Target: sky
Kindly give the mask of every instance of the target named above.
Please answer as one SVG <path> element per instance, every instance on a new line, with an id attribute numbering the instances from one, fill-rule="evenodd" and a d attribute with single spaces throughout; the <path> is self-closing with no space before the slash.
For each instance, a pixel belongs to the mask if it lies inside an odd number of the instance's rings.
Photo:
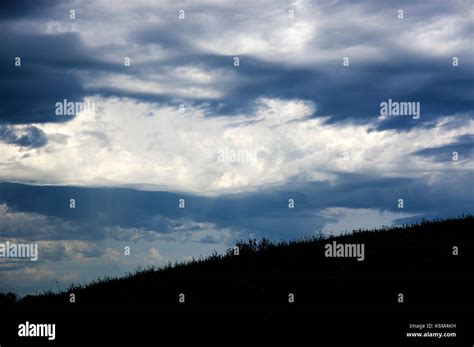
<path id="1" fill-rule="evenodd" d="M 375 228 L 427 219 L 451 217 L 473 212 L 474 94 L 474 5 L 471 0 L 433 1 L 157 1 L 43 1 L 4 1 L 0 3 L 0 242 L 38 244 L 39 260 L 0 258 L 0 292 L 12 291 L 22 295 L 91 281 L 103 276 L 120 276 L 140 266 L 159 266 L 224 251 L 240 240 L 265 237 L 275 241 L 292 240 L 319 234 L 335 235 L 361 228 Z"/>

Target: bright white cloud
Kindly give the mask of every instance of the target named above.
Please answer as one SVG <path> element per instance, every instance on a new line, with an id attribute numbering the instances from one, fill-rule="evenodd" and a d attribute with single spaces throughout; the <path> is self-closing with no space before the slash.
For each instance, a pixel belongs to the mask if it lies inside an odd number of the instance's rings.
<path id="1" fill-rule="evenodd" d="M 459 127 L 445 125 L 455 123 L 455 117 L 446 117 L 439 120 L 439 126 L 429 129 L 419 127 L 407 132 L 381 131 L 369 131 L 374 125 L 336 124 L 325 124 L 324 118 L 308 118 L 316 109 L 311 102 L 300 100 L 258 99 L 255 113 L 236 116 L 207 117 L 205 108 L 187 108 L 185 113 L 179 113 L 178 108 L 166 107 L 117 99 L 90 99 L 98 105 L 96 114 L 84 112 L 68 123 L 36 124 L 51 139 L 45 147 L 38 149 L 27 149 L 0 143 L 1 179 L 34 182 L 39 179 L 48 184 L 141 186 L 150 189 L 165 189 L 213 194 L 225 191 L 251 190 L 260 185 L 282 183 L 294 180 L 305 181 L 332 180 L 336 172 L 369 173 L 390 176 L 416 177 L 422 173 L 456 169 L 469 169 L 469 162 L 433 162 L 421 156 L 409 156 L 413 152 L 428 147 L 440 146 L 454 142 L 459 136 L 472 133 L 474 124 L 472 120 Z M 219 162 L 218 151 L 223 148 L 256 151 L 257 163 Z"/>

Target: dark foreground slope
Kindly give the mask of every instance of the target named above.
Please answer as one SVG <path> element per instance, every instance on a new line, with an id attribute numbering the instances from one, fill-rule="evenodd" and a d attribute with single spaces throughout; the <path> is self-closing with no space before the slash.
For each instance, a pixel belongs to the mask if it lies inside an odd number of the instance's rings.
<path id="1" fill-rule="evenodd" d="M 79 324 L 81 332 L 101 332 L 97 338 L 110 343 L 115 338 L 123 342 L 130 338 L 135 342 L 158 335 L 163 342 L 237 342 L 316 342 L 337 343 L 348 342 L 409 344 L 432 343 L 449 345 L 473 343 L 474 283 L 474 239 L 473 216 L 463 218 L 423 223 L 417 225 L 374 231 L 363 231 L 330 239 L 315 239 L 275 245 L 265 241 L 240 243 L 238 256 L 232 248 L 227 255 L 216 255 L 203 260 L 157 270 L 145 270 L 121 279 L 107 279 L 82 287 L 73 287 L 67 292 L 28 296 L 15 303 L 3 303 L 13 318 L 10 330 L 19 321 L 44 317 L 58 323 L 63 330 L 65 339 L 71 334 L 81 341 L 90 341 L 90 335 L 75 331 Z M 325 257 L 325 246 L 334 242 L 341 244 L 364 244 L 365 259 Z M 456 337 L 407 337 L 408 332 L 456 333 Z M 423 329 L 410 328 L 410 324 L 425 324 Z M 176 327 L 182 330 L 182 335 L 170 331 Z M 70 302 L 71 294 L 75 294 L 75 303 Z"/>

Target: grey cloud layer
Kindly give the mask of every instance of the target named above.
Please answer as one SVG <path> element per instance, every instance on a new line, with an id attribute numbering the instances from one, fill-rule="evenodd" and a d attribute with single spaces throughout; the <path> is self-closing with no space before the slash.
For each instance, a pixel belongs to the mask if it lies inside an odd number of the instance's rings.
<path id="1" fill-rule="evenodd" d="M 69 118 L 54 116 L 54 103 L 65 98 L 78 102 L 88 95 L 118 96 L 175 105 L 181 102 L 213 105 L 214 115 L 237 113 L 252 107 L 252 101 L 260 97 L 297 98 L 315 101 L 319 115 L 332 116 L 331 122 L 347 121 L 373 122 L 378 115 L 380 103 L 389 99 L 420 102 L 422 106 L 421 122 L 394 117 L 379 125 L 380 129 L 399 129 L 433 125 L 432 121 L 440 116 L 472 112 L 474 71 L 472 57 L 472 24 L 464 17 L 472 15 L 472 9 L 465 1 L 435 2 L 402 2 L 397 5 L 381 2 L 303 2 L 296 6 L 283 2 L 270 2 L 259 5 L 244 3 L 240 5 L 183 2 L 156 7 L 147 2 L 107 4 L 101 1 L 94 3 L 74 3 L 48 2 L 47 6 L 38 6 L 33 2 L 5 3 L 2 20 L 7 28 L 0 36 L 3 48 L 0 56 L 2 71 L 0 121 L 12 124 L 39 122 L 63 122 Z M 195 66 L 205 73 L 218 72 L 211 85 L 191 80 L 186 72 L 175 68 Z M 77 24 L 67 17 L 69 7 L 77 10 Z M 20 70 L 12 65 L 16 55 L 22 57 L 23 64 Z M 347 55 L 351 58 L 351 67 L 342 67 L 342 57 Z M 123 68 L 123 59 L 129 55 L 133 63 L 130 68 Z M 240 56 L 241 66 L 237 69 L 232 66 L 234 55 Z M 183 7 L 186 11 L 186 19 L 178 20 L 177 11 Z M 398 8 L 404 8 L 405 17 L 402 21 L 396 18 Z M 459 57 L 460 66 L 455 68 L 450 64 L 453 56 Z M 295 19 L 289 21 L 287 11 L 295 7 Z M 46 28 L 48 22 L 54 22 L 49 33 Z"/>
<path id="2" fill-rule="evenodd" d="M 278 239 L 290 239 L 313 234 L 317 230 L 323 228 L 327 221 L 323 211 L 329 208 L 373 209 L 397 213 L 402 212 L 423 217 L 446 217 L 474 211 L 471 189 L 465 189 L 473 178 L 472 172 L 451 172 L 445 175 L 421 177 L 417 179 L 393 178 L 382 179 L 369 175 L 341 175 L 338 183 L 297 183 L 266 188 L 257 192 L 207 197 L 174 193 L 138 191 L 127 189 L 76 188 L 72 187 L 38 187 L 4 183 L 0 185 L 0 200 L 12 207 L 18 212 L 28 211 L 64 222 L 54 224 L 43 233 L 35 224 L 42 230 L 41 223 L 24 223 L 22 232 L 8 228 L 3 228 L 7 235 L 43 239 L 66 239 L 99 240 L 110 237 L 124 240 L 138 238 L 148 239 L 169 238 L 204 241 L 203 230 L 210 230 L 208 241 L 225 239 L 227 233 L 221 230 L 236 231 L 234 237 L 262 236 Z M 291 198 L 295 200 L 297 208 L 289 210 L 287 201 Z M 177 204 L 180 198 L 186 199 L 186 209 L 180 209 Z M 68 203 L 70 198 L 76 199 L 77 209 L 70 209 Z M 397 206 L 399 197 L 404 199 L 405 208 L 401 211 Z M 232 237 L 227 240 L 232 244 Z"/>

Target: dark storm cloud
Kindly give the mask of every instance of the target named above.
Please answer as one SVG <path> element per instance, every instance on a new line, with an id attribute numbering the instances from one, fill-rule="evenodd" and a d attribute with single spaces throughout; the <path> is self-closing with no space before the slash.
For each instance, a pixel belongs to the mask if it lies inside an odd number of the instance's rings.
<path id="1" fill-rule="evenodd" d="M 0 20 L 10 20 L 28 17 L 37 17 L 42 14 L 46 13 L 52 9 L 57 5 L 57 1 L 48 1 L 26 0 L 3 0 L 0 4 Z"/>
<path id="2" fill-rule="evenodd" d="M 340 38 L 329 32 L 318 35 L 327 41 L 317 43 L 325 49 L 334 49 L 346 45 L 371 44 L 385 49 L 387 56 L 380 62 L 354 57 L 350 67 L 342 67 L 342 60 L 321 63 L 310 66 L 295 66 L 267 61 L 251 56 L 239 55 L 240 65 L 237 69 L 232 66 L 234 56 L 223 56 L 193 53 L 192 42 L 186 42 L 186 32 L 183 27 L 179 27 L 167 36 L 162 28 L 152 28 L 135 33 L 135 38 L 142 44 L 157 43 L 186 53 L 173 60 L 173 64 L 201 66 L 208 70 L 219 68 L 235 69 L 240 79 L 229 88 L 227 97 L 219 100 L 208 100 L 215 108 L 215 112 L 234 113 L 248 111 L 252 106 L 252 101 L 259 97 L 295 98 L 315 101 L 318 107 L 317 115 L 331 116 L 330 122 L 348 121 L 357 122 L 374 122 L 380 114 L 380 103 L 390 99 L 401 102 L 419 102 L 421 106 L 421 120 L 415 120 L 404 117 L 390 117 L 378 126 L 378 130 L 389 129 L 407 129 L 419 126 L 433 126 L 435 120 L 441 116 L 471 112 L 474 101 L 474 64 L 468 55 L 457 56 L 461 62 L 457 67 L 452 67 L 452 56 L 429 57 L 418 53 L 410 47 L 390 47 L 384 44 L 384 36 L 376 32 L 358 32 L 353 39 L 350 31 L 339 30 L 344 34 Z M 460 35 L 472 35 L 472 28 L 464 28 Z M 422 13 L 415 14 L 421 17 Z"/>
<path id="3" fill-rule="evenodd" d="M 27 34 L 14 34 L 10 32 L 1 32 L 0 37 L 3 46 L 0 55 L 0 73 L 2 80 L 0 87 L 0 123 L 21 124 L 41 122 L 59 122 L 69 120 L 71 116 L 59 116 L 55 114 L 55 103 L 66 99 L 73 102 L 82 101 L 86 94 L 83 87 L 74 71 L 82 64 L 85 57 L 78 37 L 74 34 L 40 35 Z M 21 57 L 21 67 L 15 67 L 15 57 Z"/>
<path id="4" fill-rule="evenodd" d="M 68 237 L 94 240 L 105 238 L 104 227 L 141 228 L 163 234 L 173 233 L 180 224 L 190 220 L 203 223 L 210 222 L 221 228 L 230 227 L 241 232 L 242 236 L 253 234 L 258 237 L 264 236 L 273 239 L 291 239 L 312 234 L 316 230 L 322 228 L 327 221 L 322 213 L 325 208 L 338 207 L 372 209 L 437 217 L 457 216 L 464 212 L 474 212 L 474 204 L 472 200 L 472 190 L 461 188 L 467 186 L 472 178 L 471 174 L 454 172 L 444 176 L 437 185 L 430 184 L 429 178 L 423 176 L 415 179 L 403 178 L 380 178 L 370 175 L 355 175 L 341 174 L 337 185 L 328 182 L 291 184 L 267 188 L 257 192 L 208 197 L 162 192 L 148 192 L 117 188 L 89 188 L 33 186 L 5 183 L 0 184 L 0 202 L 6 203 L 13 211 L 35 213 L 66 221 L 68 226 L 54 237 Z M 180 209 L 177 204 L 180 198 L 186 199 L 186 208 Z M 70 209 L 68 201 L 73 197 L 76 201 L 76 209 Z M 295 209 L 288 209 L 288 202 L 290 198 L 295 200 Z M 397 205 L 400 198 L 404 200 L 405 209 L 399 209 Z"/>
<path id="5" fill-rule="evenodd" d="M 442 146 L 436 147 L 431 147 L 420 150 L 412 154 L 428 157 L 435 161 L 440 162 L 448 162 L 453 160 L 453 154 L 455 151 L 458 155 L 458 161 L 469 160 L 473 161 L 474 155 L 474 135 L 464 135 L 460 136 L 456 142 Z"/>
<path id="6" fill-rule="evenodd" d="M 378 128 L 398 129 L 422 126 L 441 116 L 471 111 L 474 100 L 468 93 L 474 94 L 473 80 L 474 75 L 473 70 L 468 67 L 455 71 L 449 62 L 431 61 L 421 61 L 406 57 L 397 63 L 373 64 L 363 63 L 359 66 L 348 69 L 341 66 L 320 66 L 310 69 L 293 69 L 261 62 L 243 60 L 240 72 L 248 77 L 253 76 L 253 81 L 236 88 L 233 94 L 239 96 L 235 99 L 249 102 L 255 95 L 284 98 L 299 98 L 311 100 L 317 104 L 317 115 L 331 116 L 331 122 L 348 121 L 373 123 L 380 114 L 380 103 L 389 100 L 398 101 L 421 102 L 421 116 L 419 120 L 403 117 L 391 117 Z"/>
<path id="7" fill-rule="evenodd" d="M 248 6 L 238 6 L 235 12 L 222 6 L 189 5 L 186 22 L 176 22 L 176 8 L 162 10 L 163 22 L 149 27 L 131 28 L 126 36 L 137 47 L 145 48 L 153 44 L 159 45 L 163 50 L 177 53 L 167 60 L 130 66 L 126 73 L 136 79 L 146 81 L 151 72 L 162 76 L 175 67 L 192 65 L 211 71 L 217 68 L 232 69 L 237 75 L 237 80 L 218 86 L 226 95 L 218 99 L 177 96 L 165 90 L 159 94 L 120 89 L 112 85 L 85 88 L 84 81 L 96 81 L 118 72 L 123 73 L 119 65 L 105 64 L 98 57 L 108 52 L 127 48 L 106 45 L 92 51 L 81 44 L 77 34 L 29 34 L 13 31 L 11 24 L 0 36 L 3 47 L 0 56 L 2 83 L 0 87 L 0 122 L 14 124 L 37 122 L 57 122 L 66 121 L 71 118 L 54 116 L 54 103 L 60 100 L 81 101 L 85 96 L 97 94 L 107 97 L 117 96 L 164 104 L 174 104 L 181 101 L 194 105 L 204 103 L 211 106 L 209 114 L 233 114 L 251 111 L 255 106 L 253 101 L 260 97 L 291 98 L 311 100 L 317 105 L 317 116 L 331 116 L 329 123 L 348 121 L 362 123 L 375 123 L 380 112 L 380 103 L 388 100 L 417 102 L 421 103 L 421 119 L 415 120 L 405 117 L 390 117 L 377 125 L 377 130 L 390 129 L 406 130 L 415 127 L 432 127 L 438 117 L 450 114 L 471 113 L 474 102 L 474 66 L 467 47 L 450 55 L 427 56 L 416 51 L 409 41 L 403 46 L 393 44 L 393 37 L 407 29 L 396 17 L 396 10 L 404 7 L 407 25 L 427 25 L 444 16 L 461 14 L 465 5 L 461 2 L 445 3 L 401 2 L 396 4 L 360 1 L 356 2 L 323 2 L 319 4 L 328 17 L 334 16 L 334 20 L 321 27 L 309 45 L 317 50 L 330 51 L 348 47 L 377 48 L 383 55 L 382 61 L 375 61 L 367 54 L 363 57 L 351 57 L 351 67 L 342 67 L 342 58 L 315 64 L 294 64 L 280 63 L 245 54 L 239 55 L 242 64 L 237 69 L 232 66 L 233 55 L 210 54 L 195 44 L 195 35 L 212 36 L 217 29 L 205 23 L 212 17 L 214 25 L 225 27 L 235 25 L 237 30 L 243 23 L 250 23 L 261 14 L 249 10 Z M 12 22 L 21 17 L 32 18 L 49 14 L 49 19 L 56 20 L 65 17 L 64 7 L 58 2 L 6 1 L 3 5 L 1 20 Z M 386 24 L 383 30 L 376 31 L 339 16 L 348 4 L 362 7 L 362 14 L 384 19 Z M 462 38 L 473 34 L 473 25 L 462 24 L 456 30 Z M 16 68 L 13 64 L 15 56 L 22 57 L 22 68 Z M 458 68 L 451 65 L 451 56 L 458 56 L 460 61 Z M 171 78 L 163 83 L 175 83 Z"/>
<path id="8" fill-rule="evenodd" d="M 6 143 L 24 147 L 29 147 L 36 148 L 44 146 L 48 140 L 44 132 L 40 129 L 36 127 L 32 126 L 28 126 L 24 128 L 18 129 L 12 126 L 0 125 L 0 140 Z"/>
<path id="9" fill-rule="evenodd" d="M 244 82 L 233 90 L 234 99 L 224 102 L 228 107 L 238 109 L 245 105 L 249 105 L 256 96 L 262 96 L 284 98 L 299 98 L 313 101 L 317 106 L 317 116 L 331 116 L 330 123 L 345 121 L 368 123 L 375 122 L 380 114 L 380 104 L 389 100 L 403 102 L 419 102 L 421 106 L 421 117 L 417 120 L 407 117 L 390 117 L 379 125 L 377 130 L 390 129 L 403 129 L 433 125 L 436 118 L 452 114 L 471 112 L 474 101 L 474 66 L 468 64 L 456 70 L 450 64 L 449 60 L 440 61 L 440 59 L 420 60 L 416 57 L 406 56 L 400 59 L 394 58 L 398 62 L 372 63 L 362 63 L 358 66 L 349 69 L 333 64 L 308 68 L 292 68 L 243 57 L 239 73 L 245 76 Z"/>
<path id="10" fill-rule="evenodd" d="M 174 64 L 203 66 L 208 70 L 219 68 L 234 69 L 240 78 L 227 88 L 227 94 L 223 99 L 206 101 L 214 107 L 215 113 L 236 113 L 252 110 L 252 101 L 259 97 L 276 97 L 286 99 L 296 98 L 314 101 L 318 105 L 317 115 L 331 116 L 330 123 L 345 121 L 375 123 L 380 112 L 380 103 L 390 99 L 401 102 L 419 102 L 421 106 L 421 117 L 418 121 L 407 117 L 389 117 L 377 126 L 377 130 L 392 129 L 404 130 L 416 127 L 433 127 L 438 117 L 454 114 L 470 113 L 474 104 L 474 65 L 471 57 L 473 48 L 463 47 L 461 51 L 453 51 L 451 55 L 428 55 L 416 49 L 412 42 L 394 43 L 394 39 L 401 33 L 414 28 L 413 23 L 426 26 L 441 18 L 451 15 L 459 15 L 463 10 L 463 2 L 445 3 L 402 2 L 395 4 L 376 2 L 359 2 L 321 3 L 323 10 L 335 20 L 320 29 L 310 44 L 319 50 L 328 51 L 352 47 L 362 47 L 377 49 L 384 57 L 375 59 L 367 54 L 362 57 L 351 56 L 351 67 L 342 67 L 342 58 L 315 64 L 296 64 L 278 63 L 248 55 L 239 55 L 241 65 L 236 69 L 232 65 L 234 55 L 222 56 L 205 54 L 196 47 L 189 32 L 201 32 L 203 36 L 210 35 L 211 30 L 196 19 L 175 26 L 171 32 L 167 26 L 155 26 L 135 31 L 131 36 L 142 45 L 155 44 L 183 53 L 173 60 Z M 354 21 L 336 17 L 347 4 L 360 4 L 364 15 L 385 18 L 386 25 L 379 31 L 354 25 Z M 474 25 L 459 24 L 455 31 L 459 37 L 470 37 L 474 31 Z M 406 28 L 404 22 L 397 19 L 396 12 L 404 7 L 407 25 L 413 25 Z M 229 23 L 238 23 L 239 16 L 234 14 L 227 17 Z M 222 16 L 214 9 L 211 13 L 221 25 Z M 452 67 L 452 56 L 457 56 L 460 62 L 459 66 Z"/>

